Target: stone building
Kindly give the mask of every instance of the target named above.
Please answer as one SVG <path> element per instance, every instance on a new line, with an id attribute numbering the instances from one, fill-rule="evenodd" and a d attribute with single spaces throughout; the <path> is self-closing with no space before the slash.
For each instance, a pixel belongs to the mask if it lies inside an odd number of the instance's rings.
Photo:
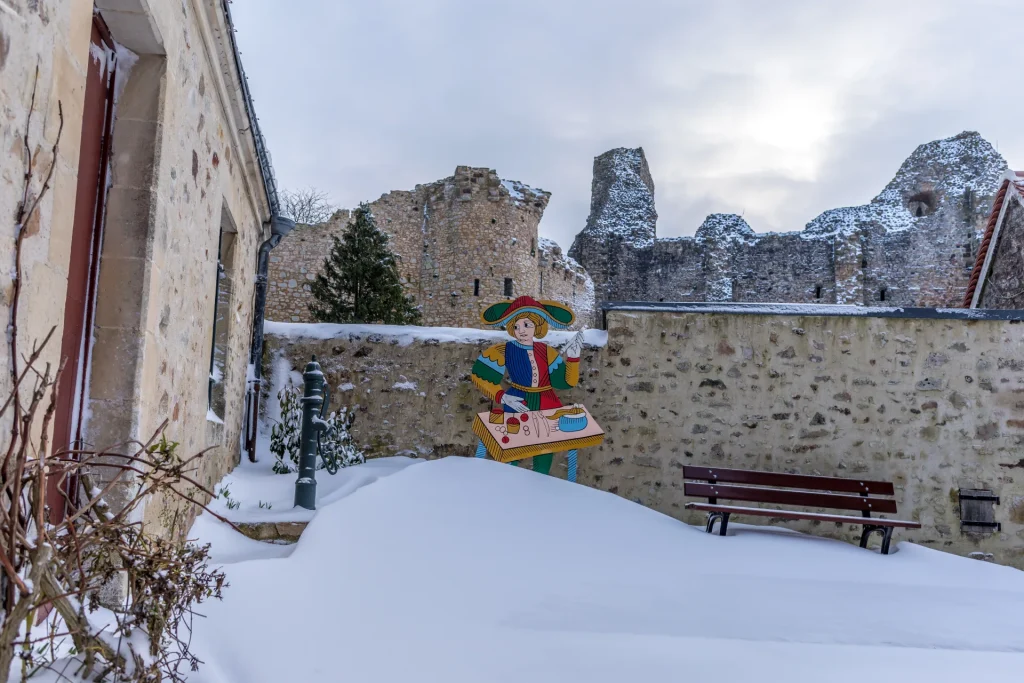
<path id="1" fill-rule="evenodd" d="M 1024 310 L 1024 197 L 1024 172 L 1007 172 L 996 196 L 977 255 L 975 266 L 963 303 L 963 307 Z"/>
<path id="2" fill-rule="evenodd" d="M 4 153 L 0 157 L 0 249 L 13 264 L 19 233 L 14 221 L 24 192 L 34 202 L 52 165 L 52 178 L 35 214 L 21 229 L 19 353 L 23 353 L 55 327 L 55 333 L 40 360 L 53 366 L 66 359 L 54 432 L 56 450 L 77 442 L 103 449 L 131 438 L 145 441 L 166 418 L 168 438 L 179 442 L 183 455 L 213 448 L 202 464 L 198 480 L 211 485 L 238 460 L 253 310 L 253 276 L 259 244 L 269 236 L 268 223 L 276 203 L 273 179 L 238 58 L 226 0 L 109 0 L 58 2 L 6 0 L 0 5 L 0 137 Z M 14 288 L 11 266 L 0 277 L 1 314 L 8 325 Z M 150 522 L 166 523 L 162 501 L 150 501 L 145 513 Z M 12 389 L 7 369 L 0 373 L 0 391 L 6 396 Z M 31 153 L 33 177 L 26 193 L 24 176 Z M 0 357 L 6 369 L 10 362 L 10 345 L 2 345 Z"/>
<path id="3" fill-rule="evenodd" d="M 491 169 L 459 166 L 451 177 L 404 191 L 392 191 L 369 204 L 378 226 L 387 233 L 398 258 L 402 283 L 421 309 L 424 325 L 479 327 L 482 309 L 499 300 L 524 294 L 561 301 L 573 307 L 584 321 L 592 319 L 593 297 L 592 283 L 580 265 L 565 256 L 555 242 L 538 237 L 538 227 L 551 194 L 514 181 L 503 180 Z M 351 212 L 341 210 L 326 224 L 298 227 L 271 257 L 267 319 L 289 322 L 311 322 L 308 306 L 311 300 L 310 285 L 332 246 L 332 236 L 340 234 L 349 221 Z"/>
<path id="4" fill-rule="evenodd" d="M 585 228 L 578 234 L 569 252 L 593 277 L 598 305 L 607 301 L 663 301 L 776 302 L 916 306 L 957 306 L 962 299 L 973 267 L 981 230 L 1007 164 L 978 133 L 969 132 L 919 146 L 900 168 L 892 181 L 867 205 L 827 210 L 799 232 L 755 233 L 739 215 L 711 214 L 692 237 L 657 238 L 654 184 L 642 149 L 615 149 L 595 158 L 591 208 Z"/>

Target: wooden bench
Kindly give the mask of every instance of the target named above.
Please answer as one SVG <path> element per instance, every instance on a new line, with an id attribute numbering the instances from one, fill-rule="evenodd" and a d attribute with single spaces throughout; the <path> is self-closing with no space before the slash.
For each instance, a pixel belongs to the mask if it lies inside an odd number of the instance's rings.
<path id="1" fill-rule="evenodd" d="M 708 499 L 708 503 L 687 503 L 685 508 L 708 512 L 706 531 L 713 534 L 715 521 L 720 521 L 720 535 L 725 537 L 730 515 L 745 515 L 859 524 L 864 526 L 859 546 L 866 549 L 869 536 L 876 531 L 882 534 L 881 554 L 888 554 L 894 528 L 922 528 L 917 522 L 872 517 L 872 513 L 897 513 L 893 483 L 860 479 L 788 474 L 734 469 L 684 466 L 684 496 Z M 859 511 L 862 516 L 808 512 L 795 510 L 725 505 L 718 504 L 719 499 L 773 504 L 777 505 Z"/>

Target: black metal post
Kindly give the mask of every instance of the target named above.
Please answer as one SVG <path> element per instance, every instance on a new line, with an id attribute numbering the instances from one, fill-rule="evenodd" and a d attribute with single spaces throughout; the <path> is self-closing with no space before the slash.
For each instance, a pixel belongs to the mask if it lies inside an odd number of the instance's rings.
<path id="1" fill-rule="evenodd" d="M 323 394 L 325 378 L 314 355 L 311 362 L 307 364 L 303 374 L 304 382 L 304 392 L 301 400 L 302 412 L 300 443 L 299 470 L 295 488 L 295 506 L 315 511 L 316 491 L 316 483 L 315 476 L 318 453 L 318 433 L 328 430 L 328 424 L 320 418 L 321 407 L 324 401 Z"/>

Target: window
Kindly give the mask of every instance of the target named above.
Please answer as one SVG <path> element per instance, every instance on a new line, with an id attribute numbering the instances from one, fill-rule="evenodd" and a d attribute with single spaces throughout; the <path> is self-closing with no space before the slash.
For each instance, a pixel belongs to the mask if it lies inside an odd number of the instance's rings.
<path id="1" fill-rule="evenodd" d="M 513 296 L 513 278 L 504 278 L 504 296 L 509 297 Z"/>
<path id="2" fill-rule="evenodd" d="M 861 264 L 861 268 L 867 268 L 868 263 L 866 258 L 862 258 Z"/>
<path id="3" fill-rule="evenodd" d="M 881 288 L 879 294 L 879 301 L 883 302 L 887 300 L 887 289 L 885 288 Z"/>
<path id="4" fill-rule="evenodd" d="M 225 370 L 228 366 L 227 362 L 233 278 L 234 245 L 236 232 L 230 216 L 225 208 L 222 214 L 216 270 L 214 309 L 208 390 L 209 413 L 207 417 L 213 421 L 223 421 L 226 402 L 225 387 Z"/>
<path id="5" fill-rule="evenodd" d="M 535 256 L 536 254 L 536 240 L 535 238 L 531 238 L 531 256 Z"/>
<path id="6" fill-rule="evenodd" d="M 995 521 L 995 512 L 994 507 L 999 504 L 1000 500 L 991 490 L 960 488 L 959 493 L 961 528 L 968 531 L 984 532 L 1001 531 L 1001 523 Z"/>
<path id="7" fill-rule="evenodd" d="M 474 296 L 479 296 L 480 294 L 480 280 L 478 279 L 474 279 Z"/>
<path id="8" fill-rule="evenodd" d="M 819 300 L 822 296 L 822 288 L 819 284 L 815 289 L 815 298 Z"/>
<path id="9" fill-rule="evenodd" d="M 539 270 L 539 294 L 544 295 L 544 270 Z"/>

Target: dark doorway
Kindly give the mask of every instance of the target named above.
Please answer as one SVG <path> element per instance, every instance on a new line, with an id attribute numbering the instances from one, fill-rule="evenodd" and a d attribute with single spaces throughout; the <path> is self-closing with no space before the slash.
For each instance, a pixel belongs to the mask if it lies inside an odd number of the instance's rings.
<path id="1" fill-rule="evenodd" d="M 65 364 L 58 389 L 58 401 L 54 430 L 54 452 L 58 453 L 70 447 L 80 447 L 83 400 L 90 350 L 89 342 L 95 298 L 106 182 L 106 171 L 113 111 L 114 85 L 114 44 L 101 18 L 94 17 L 85 93 L 74 219 L 72 230 L 61 352 Z M 57 508 L 58 492 L 54 481 L 50 501 L 56 501 L 50 512 L 59 519 L 63 511 Z"/>

